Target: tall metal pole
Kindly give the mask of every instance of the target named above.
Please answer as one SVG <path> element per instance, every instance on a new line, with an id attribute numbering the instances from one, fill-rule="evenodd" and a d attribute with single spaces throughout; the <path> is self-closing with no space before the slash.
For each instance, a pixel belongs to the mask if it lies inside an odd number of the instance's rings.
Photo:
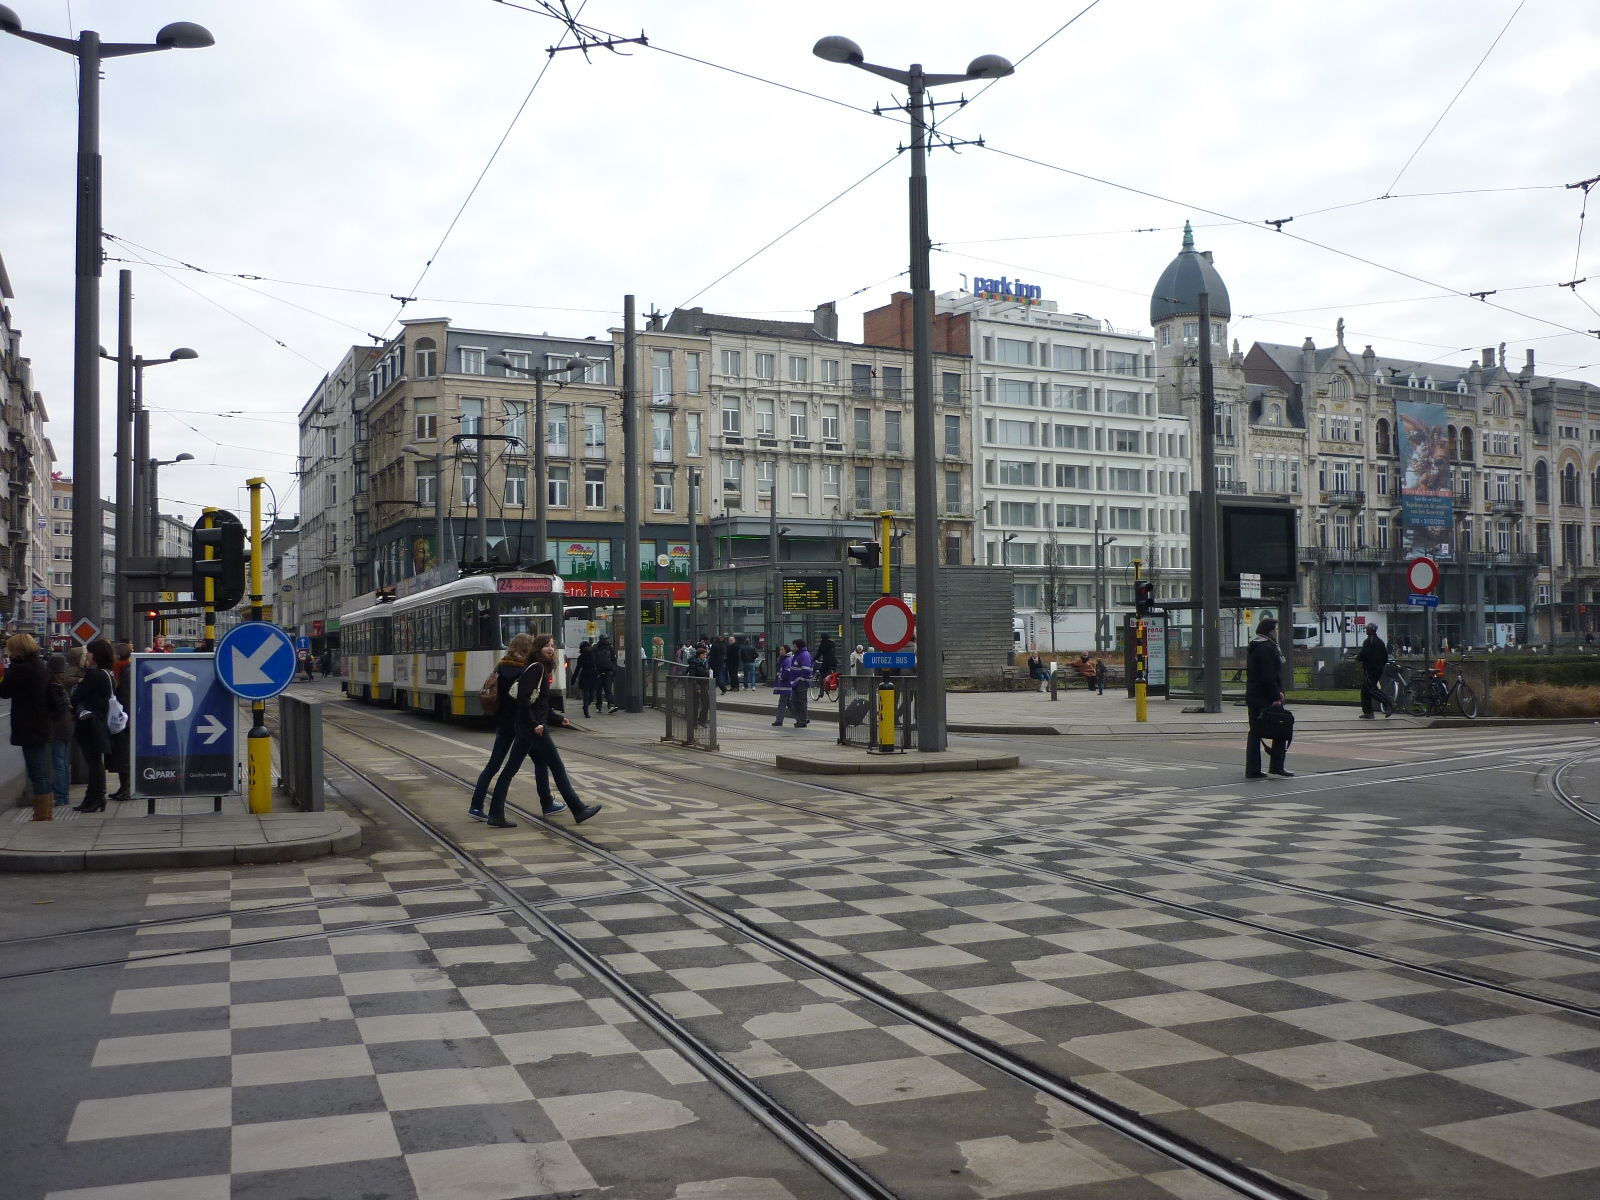
<path id="1" fill-rule="evenodd" d="M 536 369 L 533 373 L 535 384 L 534 472 L 536 493 L 535 504 L 535 553 L 532 561 L 541 562 L 547 558 L 547 499 L 545 479 L 546 469 L 544 370 Z"/>
<path id="2" fill-rule="evenodd" d="M 640 545 L 640 492 L 637 417 L 636 322 L 635 297 L 630 294 L 624 297 L 624 383 L 623 390 L 624 490 L 625 636 L 623 676 L 627 692 L 626 711 L 636 714 L 643 711 L 643 681 L 641 652 L 643 644 Z"/>
<path id="3" fill-rule="evenodd" d="M 1219 544 L 1215 459 L 1215 416 L 1216 408 L 1212 367 L 1209 295 L 1204 290 L 1198 294 L 1200 398 L 1201 499 L 1198 513 L 1200 542 L 1204 691 L 1203 710 L 1210 714 L 1221 713 L 1220 580 Z"/>
<path id="4" fill-rule="evenodd" d="M 690 467 L 687 472 L 688 493 L 689 563 L 690 602 L 689 609 L 690 636 L 694 637 L 698 631 L 697 617 L 699 556 L 698 507 L 700 472 Z"/>
<path id="5" fill-rule="evenodd" d="M 1106 648 L 1104 644 L 1104 548 L 1101 519 L 1097 512 L 1094 527 L 1095 555 L 1094 562 L 1094 585 L 1095 620 L 1094 637 L 1096 652 L 1103 652 Z"/>
<path id="6" fill-rule="evenodd" d="M 435 563 L 443 580 L 447 535 L 447 525 L 444 486 L 445 481 L 444 470 L 445 457 L 441 448 L 435 455 L 434 498 L 436 531 Z"/>
<path id="7" fill-rule="evenodd" d="M 133 512 L 137 515 L 134 525 L 135 554 L 148 556 L 157 554 L 156 538 L 158 505 L 151 478 L 148 415 L 143 405 L 143 358 L 136 355 L 134 360 L 133 455 Z"/>
<path id="8" fill-rule="evenodd" d="M 485 504 L 486 480 L 486 443 L 481 426 L 482 418 L 480 418 L 479 436 L 474 439 L 476 443 L 476 478 L 474 487 L 476 506 L 476 538 L 480 566 L 487 567 L 489 560 L 487 545 L 487 513 Z"/>
<path id="9" fill-rule="evenodd" d="M 925 78 L 921 64 L 910 65 L 907 106 L 911 127 L 910 230 L 910 284 L 913 302 L 913 367 L 915 524 L 917 612 L 917 741 L 920 752 L 947 750 L 946 706 L 943 667 L 942 624 L 938 591 L 938 526 L 937 522 L 935 409 L 932 382 L 932 295 L 930 277 L 930 240 L 926 167 Z"/>
<path id="10" fill-rule="evenodd" d="M 127 580 L 128 560 L 134 549 L 134 511 L 132 505 L 132 427 L 135 365 L 132 344 L 132 271 L 124 269 L 119 271 L 118 304 L 118 338 L 115 425 L 115 466 L 114 625 L 116 637 L 130 642 L 134 641 L 132 596 Z"/>
<path id="11" fill-rule="evenodd" d="M 79 87 L 74 321 L 72 594 L 75 613 L 103 623 L 103 576 L 100 495 L 99 397 L 99 282 L 102 271 L 101 238 L 101 160 L 99 150 L 99 82 L 101 62 L 99 33 L 81 31 L 78 42 Z"/>

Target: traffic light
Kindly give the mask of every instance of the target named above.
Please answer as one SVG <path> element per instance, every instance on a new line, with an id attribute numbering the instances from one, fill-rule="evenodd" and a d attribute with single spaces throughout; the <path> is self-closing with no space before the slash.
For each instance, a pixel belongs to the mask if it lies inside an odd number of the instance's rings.
<path id="1" fill-rule="evenodd" d="M 197 602 L 205 599 L 205 580 L 213 580 L 213 607 L 220 610 L 231 609 L 242 599 L 245 589 L 245 530 L 233 514 L 221 510 L 202 514 L 193 528 L 191 553 L 192 587 Z"/>
<path id="2" fill-rule="evenodd" d="M 161 615 L 158 610 L 151 609 L 146 611 L 144 615 L 147 620 L 153 623 L 157 622 L 161 619 Z"/>
<path id="3" fill-rule="evenodd" d="M 847 555 L 854 565 L 871 569 L 880 568 L 882 560 L 882 548 L 881 543 L 875 540 L 871 540 L 852 544 L 847 547 Z"/>
<path id="4" fill-rule="evenodd" d="M 1155 606 L 1153 594 L 1153 583 L 1147 580 L 1135 582 L 1135 603 L 1136 611 L 1142 615 L 1151 612 Z"/>

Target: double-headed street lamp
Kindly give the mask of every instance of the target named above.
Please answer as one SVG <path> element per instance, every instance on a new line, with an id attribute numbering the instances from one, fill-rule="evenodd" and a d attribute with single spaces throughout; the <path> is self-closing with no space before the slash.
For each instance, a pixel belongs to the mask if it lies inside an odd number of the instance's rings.
<path id="1" fill-rule="evenodd" d="M 820 39 L 812 50 L 818 58 L 859 68 L 907 87 L 911 133 L 910 216 L 910 284 L 913 306 L 913 390 L 914 418 L 917 623 L 917 743 L 920 751 L 941 751 L 947 748 L 941 614 L 937 590 L 939 537 L 937 520 L 935 415 L 932 382 L 932 293 L 930 281 L 930 240 L 927 196 L 925 94 L 928 87 L 980 79 L 996 79 L 1013 74 L 1014 66 L 997 54 L 976 57 L 962 74 L 931 74 L 915 63 L 907 71 L 867 63 L 859 46 L 848 38 L 832 36 Z"/>
<path id="2" fill-rule="evenodd" d="M 586 370 L 595 364 L 595 360 L 579 354 L 560 367 L 530 368 L 516 365 L 506 355 L 493 355 L 488 358 L 487 364 L 500 367 L 509 374 L 514 372 L 523 377 L 533 379 L 535 384 L 534 443 L 535 507 L 535 526 L 534 537 L 537 548 L 533 562 L 543 561 L 547 554 L 547 492 L 545 480 L 546 465 L 545 422 L 545 380 L 551 376 L 566 375 L 575 370 Z"/>
<path id="3" fill-rule="evenodd" d="M 74 39 L 24 30 L 15 11 L 0 4 L 0 31 L 73 55 L 79 65 L 78 112 L 75 319 L 74 323 L 72 592 L 77 615 L 101 620 L 102 586 L 99 447 L 99 387 L 97 357 L 99 342 L 99 282 L 102 268 L 101 233 L 101 161 L 99 151 L 99 85 L 102 60 L 178 48 L 201 48 L 213 45 L 212 35 L 202 26 L 188 22 L 174 22 L 159 29 L 154 43 L 102 43 L 96 31 L 83 31 Z"/>

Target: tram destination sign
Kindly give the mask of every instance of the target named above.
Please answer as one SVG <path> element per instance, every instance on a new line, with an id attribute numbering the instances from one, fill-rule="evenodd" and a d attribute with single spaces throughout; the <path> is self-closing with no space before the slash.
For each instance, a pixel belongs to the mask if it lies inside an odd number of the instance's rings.
<path id="1" fill-rule="evenodd" d="M 781 578 L 781 597 L 783 612 L 815 611 L 838 611 L 840 607 L 839 594 L 839 578 L 834 575 L 786 575 Z"/>

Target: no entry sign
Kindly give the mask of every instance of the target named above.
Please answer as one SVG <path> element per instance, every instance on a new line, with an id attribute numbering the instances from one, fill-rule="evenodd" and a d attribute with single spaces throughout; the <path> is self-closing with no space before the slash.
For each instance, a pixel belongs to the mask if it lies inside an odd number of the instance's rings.
<path id="1" fill-rule="evenodd" d="M 1411 593 L 1419 595 L 1431 595 L 1438 585 L 1440 572 L 1437 563 L 1431 557 L 1419 556 L 1410 560 L 1407 565 L 1407 579 Z"/>
<path id="2" fill-rule="evenodd" d="M 864 633 L 870 643 L 880 651 L 891 652 L 902 649 L 912 641 L 915 635 L 915 618 L 909 606 L 897 596 L 883 596 L 873 602 L 868 608 L 864 617 Z"/>

